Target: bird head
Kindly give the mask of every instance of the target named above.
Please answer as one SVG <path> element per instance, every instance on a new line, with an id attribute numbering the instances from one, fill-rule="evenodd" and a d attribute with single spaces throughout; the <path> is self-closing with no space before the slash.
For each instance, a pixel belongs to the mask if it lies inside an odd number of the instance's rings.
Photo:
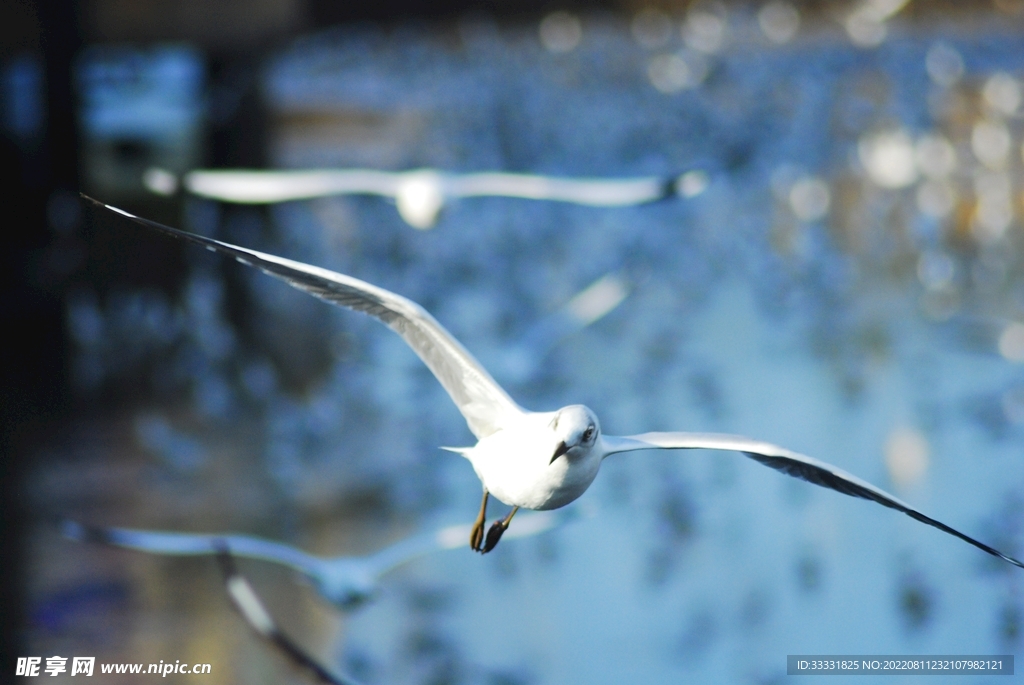
<path id="1" fill-rule="evenodd" d="M 558 410 L 549 425 L 556 437 L 556 448 L 551 459 L 550 464 L 564 455 L 571 461 L 586 454 L 597 442 L 600 432 L 599 422 L 594 412 L 584 405 L 571 405 Z"/>

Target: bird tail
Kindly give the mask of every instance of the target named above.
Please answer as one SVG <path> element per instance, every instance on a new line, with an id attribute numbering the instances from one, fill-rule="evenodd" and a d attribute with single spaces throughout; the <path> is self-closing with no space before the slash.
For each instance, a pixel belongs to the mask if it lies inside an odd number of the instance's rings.
<path id="1" fill-rule="evenodd" d="M 441 446 L 440 449 L 456 453 L 468 459 L 469 455 L 473 448 L 471 447 L 453 447 Z"/>

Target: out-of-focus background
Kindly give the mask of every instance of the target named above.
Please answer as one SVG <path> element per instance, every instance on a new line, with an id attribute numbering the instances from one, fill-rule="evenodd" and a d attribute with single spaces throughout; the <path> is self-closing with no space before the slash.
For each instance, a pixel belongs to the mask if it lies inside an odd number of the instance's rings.
<path id="1" fill-rule="evenodd" d="M 177 559 L 73 543 L 57 535 L 61 515 L 96 524 L 265 535 L 323 555 L 366 554 L 422 530 L 474 518 L 480 487 L 467 463 L 437 446 L 472 444 L 470 432 L 437 383 L 398 337 L 374 320 L 330 307 L 252 270 L 81 206 L 78 189 L 158 221 L 351 274 L 419 301 L 468 347 L 523 406 L 540 411 L 586 402 L 613 435 L 663 429 L 735 432 L 775 442 L 838 465 L 1010 554 L 1024 555 L 1024 104 L 1024 1 L 682 2 L 335 3 L 324 0 L 53 0 L 0 7 L 4 255 L 2 669 L 9 676 L 17 656 L 95 656 L 98 662 L 211 662 L 212 676 L 168 676 L 168 682 L 305 683 L 309 677 L 255 638 L 229 607 L 212 559 Z M 782 682 L 788 654 L 1022 654 L 1022 572 L 900 514 L 786 478 L 734 453 L 662 453 L 614 456 L 578 504 L 590 514 L 538 538 L 506 541 L 484 558 L 462 549 L 427 556 L 384 577 L 378 599 L 342 614 L 288 571 L 251 561 L 241 566 L 288 632 L 322 661 L 367 683 Z M 603 177 L 688 175 L 678 196 L 651 205 L 607 209 L 513 199 L 468 198 L 447 204 L 431 230 L 410 228 L 385 197 L 337 197 L 252 208 L 147 192 L 141 176 L 154 165 L 178 173 L 198 167 L 436 169 Z"/>

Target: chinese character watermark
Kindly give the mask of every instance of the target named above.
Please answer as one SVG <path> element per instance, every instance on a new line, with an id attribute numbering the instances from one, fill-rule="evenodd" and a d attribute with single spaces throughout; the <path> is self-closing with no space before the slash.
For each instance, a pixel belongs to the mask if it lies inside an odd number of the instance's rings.
<path id="1" fill-rule="evenodd" d="M 16 676 L 36 677 L 41 675 L 40 671 L 43 659 L 39 657 L 18 657 L 16 667 Z M 93 676 L 96 657 L 72 657 L 70 676 L 78 675 Z M 46 665 L 43 671 L 52 678 L 67 671 L 67 665 L 68 657 L 55 656 L 46 658 Z"/>
<path id="2" fill-rule="evenodd" d="M 73 676 L 80 674 L 92 677 L 95 663 L 95 657 L 73 657 L 71 675 Z"/>
<path id="3" fill-rule="evenodd" d="M 44 669 L 47 674 L 53 677 L 57 676 L 59 673 L 63 673 L 67 670 L 66 667 L 67 658 L 54 655 L 56 656 L 46 658 L 47 665 L 45 669 Z"/>
<path id="4" fill-rule="evenodd" d="M 41 657 L 19 657 L 17 661 L 16 671 L 16 675 L 31 676 L 38 676 L 41 662 Z"/>

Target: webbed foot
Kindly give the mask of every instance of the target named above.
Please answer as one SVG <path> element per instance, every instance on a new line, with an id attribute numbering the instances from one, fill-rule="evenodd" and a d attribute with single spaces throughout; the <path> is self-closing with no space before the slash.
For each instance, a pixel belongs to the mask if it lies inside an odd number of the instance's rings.
<path id="1" fill-rule="evenodd" d="M 520 507 L 516 506 L 512 510 L 504 519 L 495 521 L 488 531 L 484 545 L 480 552 L 484 554 L 492 550 L 499 542 L 503 534 L 507 529 L 511 520 Z"/>
<path id="2" fill-rule="evenodd" d="M 484 537 L 483 532 L 486 516 L 486 512 L 489 494 L 485 489 L 483 496 L 479 514 L 472 528 L 470 538 L 470 546 L 472 550 L 483 553 L 482 545 Z"/>

